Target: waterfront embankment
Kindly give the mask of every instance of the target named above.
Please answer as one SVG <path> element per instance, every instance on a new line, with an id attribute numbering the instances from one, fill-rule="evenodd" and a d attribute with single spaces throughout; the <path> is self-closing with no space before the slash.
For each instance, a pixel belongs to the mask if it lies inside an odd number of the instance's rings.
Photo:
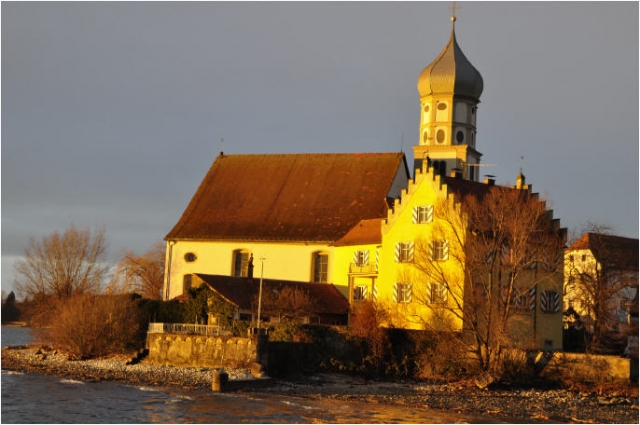
<path id="1" fill-rule="evenodd" d="M 371 381 L 340 374 L 317 374 L 293 381 L 278 381 L 266 388 L 243 388 L 244 392 L 256 392 L 382 404 L 404 405 L 409 409 L 421 409 L 444 410 L 463 414 L 493 416 L 500 421 L 506 421 L 580 423 L 638 423 L 638 390 L 634 387 L 603 390 L 602 386 L 586 390 L 550 389 L 546 390 L 507 388 L 478 389 L 472 382 L 459 382 L 443 384 L 435 384 L 419 382 L 387 382 Z M 2 347 L 2 369 L 44 374 L 87 381 L 100 381 L 107 380 L 133 384 L 180 387 L 185 389 L 198 388 L 211 388 L 214 368 L 176 367 L 150 363 L 145 361 L 135 364 L 127 364 L 129 359 L 121 356 L 100 359 L 82 360 L 71 360 L 63 353 L 38 346 Z M 253 379 L 249 369 L 225 369 L 231 381 Z"/>

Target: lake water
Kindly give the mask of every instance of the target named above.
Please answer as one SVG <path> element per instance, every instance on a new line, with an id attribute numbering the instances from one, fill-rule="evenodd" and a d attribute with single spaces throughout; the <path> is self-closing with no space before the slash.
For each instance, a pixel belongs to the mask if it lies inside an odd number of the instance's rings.
<path id="1" fill-rule="evenodd" d="M 111 382 L 85 382 L 27 373 L 20 373 L 2 370 L 1 381 L 1 423 L 490 423 L 496 420 L 492 418 L 469 417 L 452 413 L 422 409 L 412 410 L 402 406 L 392 406 L 269 394 L 216 393 L 206 390 L 186 390 L 178 388 L 127 385 Z M 31 331 L 27 328 L 2 328 L 2 345 L 22 345 L 31 342 Z"/>

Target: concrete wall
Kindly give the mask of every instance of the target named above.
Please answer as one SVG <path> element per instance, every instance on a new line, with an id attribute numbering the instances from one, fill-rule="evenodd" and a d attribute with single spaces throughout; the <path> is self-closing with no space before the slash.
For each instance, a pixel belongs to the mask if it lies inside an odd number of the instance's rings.
<path id="1" fill-rule="evenodd" d="M 147 345 L 149 352 L 147 359 L 155 363 L 179 366 L 211 367 L 248 368 L 254 363 L 260 363 L 266 365 L 265 355 L 267 342 L 265 336 L 253 335 L 249 338 L 227 337 L 218 337 L 199 335 L 173 334 L 164 333 L 147 333 Z"/>

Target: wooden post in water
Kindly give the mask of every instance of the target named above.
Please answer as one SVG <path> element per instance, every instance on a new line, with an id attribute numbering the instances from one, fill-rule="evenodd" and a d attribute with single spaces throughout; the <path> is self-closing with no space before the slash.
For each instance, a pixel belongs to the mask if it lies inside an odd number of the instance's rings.
<path id="1" fill-rule="evenodd" d="M 224 392 L 227 386 L 229 377 L 227 373 L 222 370 L 218 369 L 213 371 L 212 388 L 212 392 Z"/>

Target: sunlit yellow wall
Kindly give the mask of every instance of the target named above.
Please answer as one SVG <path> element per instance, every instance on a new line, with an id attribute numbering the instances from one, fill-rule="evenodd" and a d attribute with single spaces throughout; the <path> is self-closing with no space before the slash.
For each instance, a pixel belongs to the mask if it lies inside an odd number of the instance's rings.
<path id="1" fill-rule="evenodd" d="M 567 310 L 572 302 L 574 310 L 581 316 L 588 316 L 589 312 L 583 307 L 581 292 L 576 289 L 576 285 L 569 285 L 571 278 L 579 280 L 580 274 L 585 274 L 589 276 L 594 275 L 597 268 L 597 262 L 589 249 L 583 249 L 579 250 L 573 250 L 565 252 L 564 261 L 564 271 L 565 269 L 564 285 L 566 293 L 564 299 L 564 310 Z"/>
<path id="2" fill-rule="evenodd" d="M 432 223 L 413 224 L 413 210 L 415 206 L 437 205 L 446 197 L 445 189 L 440 186 L 440 176 L 434 177 L 431 172 L 422 171 L 416 174 L 415 183 L 411 181 L 406 192 L 388 215 L 387 223 L 382 225 L 382 245 L 380 255 L 380 271 L 378 284 L 377 299 L 380 306 L 388 310 L 390 317 L 390 326 L 414 329 L 425 329 L 425 323 L 434 323 L 433 310 L 428 307 L 429 302 L 427 295 L 428 283 L 423 275 L 407 264 L 396 262 L 396 245 L 400 242 L 414 242 L 414 250 L 426 249 L 426 245 L 435 235 L 438 224 L 437 210 L 434 210 L 434 218 Z M 411 303 L 400 303 L 394 302 L 394 286 L 395 282 L 405 282 L 412 283 L 413 296 Z M 446 323 L 456 329 L 461 329 L 461 322 L 445 312 L 442 324 Z M 443 262 L 442 267 L 453 274 L 457 273 L 455 262 Z M 438 240 L 444 237 L 438 235 Z"/>
<path id="3" fill-rule="evenodd" d="M 194 273 L 225 275 L 229 276 L 233 275 L 233 254 L 235 250 L 245 250 L 251 252 L 254 258 L 254 277 L 260 277 L 262 264 L 261 258 L 265 258 L 263 277 L 271 279 L 279 279 L 309 282 L 313 280 L 313 254 L 320 251 L 328 254 L 329 264 L 328 280 L 331 284 L 333 259 L 333 248 L 325 244 L 264 243 L 244 241 L 168 241 L 167 245 L 164 295 L 165 299 L 170 299 L 183 294 L 183 275 Z M 185 261 L 185 253 L 195 253 L 197 259 L 192 262 Z"/>

